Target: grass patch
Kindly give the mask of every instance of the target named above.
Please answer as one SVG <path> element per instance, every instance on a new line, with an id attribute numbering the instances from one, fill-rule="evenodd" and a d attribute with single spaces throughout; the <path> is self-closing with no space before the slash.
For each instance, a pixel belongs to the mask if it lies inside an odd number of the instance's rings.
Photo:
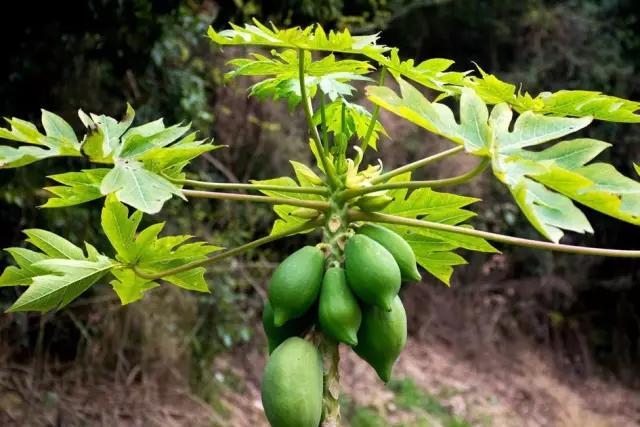
<path id="1" fill-rule="evenodd" d="M 391 381 L 388 386 L 394 393 L 393 404 L 398 408 L 398 412 L 406 416 L 400 417 L 412 419 L 409 421 L 390 422 L 389 417 L 384 408 L 375 408 L 356 405 L 348 396 L 341 396 L 341 402 L 343 418 L 349 427 L 433 427 L 437 426 L 448 427 L 469 427 L 473 425 L 468 421 L 452 414 L 446 406 L 442 404 L 438 398 L 425 392 L 410 377 Z"/>

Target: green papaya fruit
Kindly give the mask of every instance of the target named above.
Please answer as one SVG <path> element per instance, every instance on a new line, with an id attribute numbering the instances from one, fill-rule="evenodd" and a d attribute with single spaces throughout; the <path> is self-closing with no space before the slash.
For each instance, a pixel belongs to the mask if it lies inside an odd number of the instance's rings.
<path id="1" fill-rule="evenodd" d="M 367 304 L 378 306 L 386 310 L 390 309 L 394 298 L 400 289 L 401 281 L 401 276 L 399 268 L 391 253 L 376 241 L 362 234 L 356 234 L 348 240 L 345 249 L 345 269 L 348 284 L 354 293 Z"/>
<path id="2" fill-rule="evenodd" d="M 361 326 L 358 333 L 358 345 L 353 349 L 357 354 L 374 368 L 382 381 L 386 382 L 390 380 L 393 366 L 405 346 L 407 338 L 407 324 L 406 313 L 400 299 L 397 295 L 393 300 L 391 311 L 386 311 L 374 306 L 367 306 L 363 308 L 363 317 Z"/>
<path id="3" fill-rule="evenodd" d="M 261 389 L 262 401 L 265 413 L 272 427 L 318 427 L 322 413 L 323 381 L 323 369 L 321 355 L 314 345 L 298 337 L 292 337 L 283 342 L 271 355 L 264 370 Z"/>
<path id="4" fill-rule="evenodd" d="M 421 276 L 417 267 L 415 254 L 410 246 L 400 235 L 385 227 L 375 224 L 368 224 L 362 226 L 358 229 L 358 233 L 365 235 L 376 241 L 386 248 L 391 253 L 399 267 L 401 275 L 402 281 L 421 281 Z"/>
<path id="5" fill-rule="evenodd" d="M 324 269 L 325 262 L 323 252 L 318 248 L 311 246 L 305 246 L 289 256 L 277 267 L 272 276 L 268 289 L 268 295 L 274 314 L 274 324 L 279 327 L 289 320 L 301 317 L 313 304 L 319 295 Z"/>
<path id="6" fill-rule="evenodd" d="M 279 327 L 274 324 L 274 317 L 273 310 L 269 301 L 266 299 L 264 306 L 262 320 L 263 328 L 267 337 L 269 354 L 270 354 L 284 341 L 288 338 L 295 336 L 298 336 L 309 329 L 314 320 L 315 314 L 315 310 L 310 309 L 303 317 L 297 319 L 293 319 L 285 323 Z"/>
<path id="7" fill-rule="evenodd" d="M 352 346 L 357 345 L 357 332 L 360 326 L 362 315 L 358 302 L 347 285 L 345 273 L 343 269 L 338 267 L 333 267 L 326 271 L 324 276 L 319 300 L 318 319 L 321 327 L 324 332 L 335 339 Z"/>
<path id="8" fill-rule="evenodd" d="M 385 194 L 367 194 L 356 201 L 356 205 L 362 210 L 371 212 L 376 211 L 382 210 L 387 206 L 394 200 L 392 197 Z"/>

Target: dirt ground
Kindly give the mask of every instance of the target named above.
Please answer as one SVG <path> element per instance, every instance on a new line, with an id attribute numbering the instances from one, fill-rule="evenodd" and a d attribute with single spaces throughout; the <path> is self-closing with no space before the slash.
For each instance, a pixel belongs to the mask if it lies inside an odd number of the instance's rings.
<path id="1" fill-rule="evenodd" d="M 35 377 L 32 371 L 16 367 L 0 369 L 0 426 L 207 426 L 252 427 L 267 426 L 261 409 L 259 387 L 259 378 L 265 361 L 260 342 L 243 347 L 219 359 L 212 375 L 222 385 L 221 403 L 215 410 L 203 400 L 194 396 L 179 377 L 169 373 L 155 377 L 131 375 L 131 381 L 114 383 L 107 379 L 90 378 L 74 372 L 54 377 Z M 394 371 L 394 378 L 410 377 L 421 388 L 438 399 L 448 410 L 475 425 L 497 427 L 628 427 L 640 425 L 640 394 L 596 379 L 558 379 L 564 376 L 532 350 L 508 355 L 484 354 L 493 363 L 485 363 L 480 359 L 462 359 L 446 346 L 439 344 L 424 344 L 411 339 Z M 407 416 L 393 404 L 393 394 L 379 381 L 370 367 L 356 357 L 352 351 L 343 348 L 341 364 L 343 391 L 358 405 L 374 408 L 392 422 Z"/>
<path id="2" fill-rule="evenodd" d="M 438 397 L 451 412 L 468 420 L 474 425 L 489 425 L 495 427 L 628 427 L 640 425 L 640 393 L 594 379 L 559 380 L 560 373 L 532 351 L 509 355 L 507 363 L 498 368 L 479 368 L 475 362 L 461 359 L 452 351 L 441 345 L 427 345 L 411 340 L 394 370 L 394 378 L 410 377 L 427 392 Z M 351 352 L 343 349 L 341 363 L 343 392 L 349 395 L 357 404 L 377 408 L 391 420 L 402 419 L 403 413 L 393 406 L 392 394 L 377 378 L 370 367 Z M 229 425 L 236 427 L 267 426 L 262 415 L 258 382 L 252 379 L 260 373 L 252 372 L 242 393 L 226 393 L 224 398 L 231 415 Z M 257 355 L 250 353 L 244 356 L 245 365 L 260 369 L 263 363 Z M 487 354 L 483 357 L 507 359 L 504 355 Z M 237 364 L 239 356 L 235 356 L 232 360 Z"/>

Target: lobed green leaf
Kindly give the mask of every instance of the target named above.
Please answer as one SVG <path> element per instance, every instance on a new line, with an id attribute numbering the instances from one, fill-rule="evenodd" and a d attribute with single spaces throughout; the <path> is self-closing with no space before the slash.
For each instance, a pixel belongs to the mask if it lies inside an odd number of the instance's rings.
<path id="1" fill-rule="evenodd" d="M 85 242 L 86 253 L 79 247 L 65 239 L 46 230 L 30 229 L 23 232 L 28 236 L 27 241 L 43 252 L 38 252 L 23 248 L 7 248 L 18 266 L 8 266 L 0 277 L 0 286 L 27 286 L 27 288 L 7 311 L 47 311 L 64 307 L 98 281 L 114 267 L 115 262 L 97 251 L 94 247 Z"/>
<path id="2" fill-rule="evenodd" d="M 462 249 L 485 252 L 497 252 L 497 250 L 485 240 L 480 238 L 452 233 L 398 225 L 386 224 L 384 225 L 401 235 L 409 244 L 416 255 L 418 263 L 434 276 L 448 285 L 452 274 L 454 266 L 466 263 L 462 257 L 454 253 L 455 250 Z M 473 217 L 476 213 L 463 209 L 479 199 L 452 194 L 437 192 L 429 188 L 421 188 L 410 192 L 406 189 L 389 190 L 387 194 L 395 199 L 380 212 L 408 218 L 416 218 L 429 221 L 454 225 L 458 225 Z M 402 182 L 411 180 L 411 172 L 393 177 L 389 182 Z"/>
<path id="3" fill-rule="evenodd" d="M 463 85 L 471 88 L 488 104 L 508 103 L 519 113 L 530 111 L 543 114 L 564 117 L 592 117 L 598 120 L 628 123 L 640 123 L 640 102 L 632 101 L 617 97 L 606 95 L 596 91 L 572 90 L 561 90 L 553 93 L 543 92 L 534 97 L 528 93 L 517 90 L 515 85 L 502 81 L 495 76 L 487 73 L 478 67 L 481 76 L 469 76 L 464 80 Z"/>
<path id="4" fill-rule="evenodd" d="M 41 133 L 34 124 L 17 118 L 5 119 L 10 124 L 10 129 L 0 128 L 0 138 L 24 144 L 17 147 L 6 145 L 0 145 L 0 168 L 12 168 L 24 166 L 46 158 L 64 156 L 80 156 L 80 144 L 72 128 L 65 120 L 51 112 L 43 110 L 41 119 L 45 134 Z"/>
<path id="5" fill-rule="evenodd" d="M 231 29 L 217 32 L 210 26 L 208 36 L 216 43 L 220 45 L 248 45 L 323 51 L 338 52 L 356 54 L 380 54 L 390 49 L 385 46 L 377 44 L 378 35 L 352 36 L 348 30 L 327 32 L 319 25 L 309 26 L 304 28 L 296 27 L 281 30 L 271 23 L 271 28 L 267 27 L 254 18 L 253 24 L 246 24 L 242 27 L 230 23 Z"/>

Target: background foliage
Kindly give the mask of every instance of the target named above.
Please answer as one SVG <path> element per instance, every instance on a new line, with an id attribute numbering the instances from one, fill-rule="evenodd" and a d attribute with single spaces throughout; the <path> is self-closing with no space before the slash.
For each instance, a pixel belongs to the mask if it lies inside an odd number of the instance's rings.
<path id="1" fill-rule="evenodd" d="M 383 31 L 383 43 L 399 47 L 404 57 L 446 57 L 469 69 L 474 61 L 506 80 L 520 82 L 532 93 L 563 88 L 588 88 L 640 100 L 640 5 L 633 0 L 503 1 L 426 0 L 286 1 L 129 1 L 90 0 L 75 5 L 73 15 L 46 1 L 35 14 L 27 2 L 17 3 L 10 23 L 0 29 L 6 42 L 3 53 L 9 65 L 0 69 L 0 115 L 36 120 L 41 106 L 60 115 L 79 128 L 76 109 L 121 116 L 126 100 L 136 107 L 138 121 L 164 116 L 168 124 L 191 120 L 195 128 L 231 148 L 203 158 L 192 167 L 202 178 L 240 182 L 289 173 L 288 159 L 302 160 L 304 138 L 300 117 L 291 117 L 284 106 L 269 107 L 246 98 L 245 86 L 224 85 L 221 68 L 233 50 L 221 52 L 203 36 L 209 23 L 218 29 L 230 21 L 241 23 L 252 15 L 284 25 L 322 22 L 325 27 L 350 27 L 353 33 Z M 93 303 L 105 298 L 98 289 L 60 315 L 17 314 L 4 317 L 0 325 L 2 343 L 10 343 L 7 361 L 46 355 L 67 362 L 98 354 L 104 367 L 126 368 L 139 362 L 159 359 L 170 367 L 178 360 L 189 360 L 193 385 L 206 395 L 212 391 L 208 370 L 212 356 L 251 337 L 261 304 L 262 288 L 273 264 L 298 243 L 293 239 L 253 254 L 242 262 L 234 261 L 211 268 L 207 278 L 216 291 L 210 295 L 184 295 L 163 288 L 142 305 L 96 312 Z M 498 268 L 480 256 L 457 278 L 452 292 L 479 284 L 523 280 L 514 297 L 497 285 L 492 292 L 503 293 L 513 300 L 500 333 L 524 332 L 531 339 L 552 346 L 575 370 L 593 369 L 592 361 L 629 383 L 637 382 L 640 357 L 640 295 L 638 262 L 557 255 L 515 249 Z M 46 227 L 75 241 L 105 242 L 98 229 L 100 209 L 93 205 L 51 211 L 34 208 L 45 201 L 43 176 L 71 169 L 71 160 L 41 162 L 26 168 L 0 171 L 0 248 L 21 242 L 20 228 Z M 172 232 L 194 234 L 231 247 L 267 231 L 271 214 L 268 207 L 235 205 L 222 202 L 198 201 L 187 207 L 174 200 L 163 213 Z M 503 188 L 482 187 L 484 227 L 528 237 L 538 237 L 516 210 Z M 630 159 L 640 159 L 640 131 L 637 126 L 598 123 L 590 136 L 615 142 L 607 158 L 625 175 L 633 175 Z M 638 247 L 640 232 L 589 210 L 594 229 L 607 230 L 592 237 L 571 236 L 571 243 L 623 248 Z M 394 142 L 381 142 L 388 167 L 430 149 L 419 134 L 411 134 L 387 125 Z M 561 277 L 569 286 L 529 289 L 531 276 Z M 160 331 L 151 331 L 145 324 L 159 319 L 143 316 L 154 308 L 163 313 Z M 16 298 L 13 289 L 2 288 L 0 298 L 3 307 Z M 154 348 L 174 346 L 179 352 L 154 357 Z M 118 353 L 107 351 L 111 341 L 118 341 Z"/>

